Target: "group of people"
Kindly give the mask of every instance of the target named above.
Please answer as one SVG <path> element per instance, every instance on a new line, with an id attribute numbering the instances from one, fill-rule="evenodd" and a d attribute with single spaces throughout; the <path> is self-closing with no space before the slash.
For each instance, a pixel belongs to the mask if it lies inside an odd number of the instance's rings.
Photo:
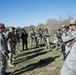
<path id="1" fill-rule="evenodd" d="M 40 28 L 35 31 L 33 27 L 29 32 L 29 36 L 28 34 L 24 28 L 22 30 L 20 35 L 20 32 L 15 27 L 11 27 L 5 34 L 4 30 L 5 32 L 5 25 L 1 23 L 0 24 L 0 75 L 6 75 L 6 61 L 8 61 L 8 66 L 14 67 L 13 66 L 15 65 L 12 63 L 12 59 L 15 54 L 15 49 L 17 46 L 19 52 L 20 50 L 19 51 L 20 47 L 20 36 L 22 40 L 22 50 L 25 50 L 25 46 L 26 46 L 26 50 L 28 50 L 28 35 L 30 38 L 30 45 L 32 48 L 33 44 L 34 44 L 36 48 L 41 47 L 42 39 L 44 39 L 45 43 L 47 49 L 50 49 L 50 37 L 51 33 L 49 31 L 47 27 L 44 31 L 44 33 L 41 28 Z M 61 29 L 59 28 L 58 27 L 55 33 L 54 43 L 56 44 L 56 50 L 58 47 L 58 43 L 60 46 L 60 48 L 63 54 L 63 56 L 64 62 L 60 72 L 60 75 L 76 75 L 76 52 L 75 47 L 76 49 L 76 20 L 71 20 L 69 24 L 69 26 L 62 25 L 62 28 Z"/>
<path id="2" fill-rule="evenodd" d="M 64 25 L 63 24 L 61 30 L 59 27 L 57 30 L 55 34 L 55 38 L 54 41 L 55 39 L 54 43 L 56 44 L 56 50 L 58 46 L 58 42 L 60 44 L 60 48 L 63 54 L 63 56 L 64 62 L 59 75 L 76 75 L 76 20 L 71 20 L 68 26 Z"/>
<path id="3" fill-rule="evenodd" d="M 13 63 L 13 59 L 15 54 L 15 50 L 17 49 L 19 53 L 21 51 L 20 48 L 20 39 L 21 37 L 22 47 L 22 51 L 26 50 L 25 49 L 25 46 L 27 51 L 28 49 L 28 34 L 24 28 L 21 30 L 21 33 L 17 28 L 13 27 L 9 28 L 9 30 L 7 31 L 5 31 L 5 25 L 2 23 L 0 23 L 0 75 L 8 75 L 8 73 L 6 73 L 6 68 L 7 62 L 9 67 L 14 67 L 15 65 Z M 50 48 L 50 43 L 49 45 L 50 39 L 49 41 L 50 37 L 49 39 L 50 35 L 50 33 L 47 28 L 46 28 L 44 32 L 43 32 L 41 28 L 40 28 L 37 30 L 36 31 L 32 28 L 29 33 L 30 41 L 30 45 L 32 48 L 33 44 L 33 42 L 36 48 L 37 48 L 41 46 L 42 38 L 46 41 L 45 42 L 46 48 Z M 44 39 L 43 37 L 44 35 Z"/>
<path id="4" fill-rule="evenodd" d="M 63 26 L 62 29 L 63 30 L 62 39 L 63 42 L 65 47 L 65 60 L 61 69 L 60 74 L 61 75 L 76 75 L 76 20 L 71 20 L 69 24 L 69 29 L 66 28 L 66 26 Z"/>
<path id="5" fill-rule="evenodd" d="M 44 31 L 40 28 L 36 30 L 36 31 L 32 28 L 29 33 L 30 39 L 30 45 L 32 48 L 33 44 L 34 44 L 36 48 L 40 47 L 42 43 L 42 39 L 44 39 L 46 47 L 48 50 L 50 47 L 50 35 L 51 35 L 47 27 Z"/>
<path id="6" fill-rule="evenodd" d="M 9 31 L 6 32 L 5 29 L 5 25 L 1 23 L 0 24 L 0 75 L 8 75 L 8 73 L 6 73 L 6 67 L 7 63 L 5 62 L 8 62 L 8 66 L 10 67 L 14 67 L 15 65 L 13 63 L 13 58 L 15 54 L 15 50 L 17 46 L 19 52 L 20 48 L 20 38 L 19 34 L 20 34 L 16 28 L 14 27 L 9 28 Z M 24 50 L 24 42 L 26 45 L 26 49 L 28 49 L 27 44 L 27 34 L 24 29 L 22 29 L 21 35 L 22 43 L 23 48 L 22 46 L 23 50 Z"/>

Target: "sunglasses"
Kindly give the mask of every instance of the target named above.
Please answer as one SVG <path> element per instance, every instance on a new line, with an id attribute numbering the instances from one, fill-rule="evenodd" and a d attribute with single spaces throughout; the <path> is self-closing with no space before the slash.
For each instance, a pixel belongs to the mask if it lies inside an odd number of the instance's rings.
<path id="1" fill-rule="evenodd" d="M 76 25 L 76 24 L 69 24 L 69 26 L 73 26 Z"/>
<path id="2" fill-rule="evenodd" d="M 69 26 L 73 26 L 73 24 L 69 24 Z"/>

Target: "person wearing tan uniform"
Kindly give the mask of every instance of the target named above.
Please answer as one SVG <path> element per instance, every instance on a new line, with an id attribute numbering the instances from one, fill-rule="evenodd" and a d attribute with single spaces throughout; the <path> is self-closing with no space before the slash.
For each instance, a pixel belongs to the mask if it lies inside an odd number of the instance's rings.
<path id="1" fill-rule="evenodd" d="M 15 32 L 15 28 L 13 27 L 11 27 L 8 32 L 7 32 L 5 36 L 7 40 L 8 48 L 9 52 L 10 51 L 9 55 L 8 66 L 13 67 L 14 65 L 12 62 L 12 60 L 15 50 L 14 46 L 16 45 L 16 37 L 14 33 Z"/>

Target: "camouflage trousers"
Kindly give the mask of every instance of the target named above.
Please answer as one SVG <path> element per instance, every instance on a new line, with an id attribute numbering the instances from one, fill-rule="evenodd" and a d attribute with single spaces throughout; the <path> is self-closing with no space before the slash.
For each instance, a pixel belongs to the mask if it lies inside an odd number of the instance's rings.
<path id="1" fill-rule="evenodd" d="M 50 48 L 50 40 L 48 36 L 45 40 L 45 42 L 46 48 Z"/>
<path id="2" fill-rule="evenodd" d="M 36 47 L 40 47 L 42 42 L 42 38 L 40 37 L 35 37 L 35 41 Z"/>
<path id="3" fill-rule="evenodd" d="M 0 51 L 0 75 L 4 75 L 5 71 L 6 71 L 6 58 Z"/>
<path id="4" fill-rule="evenodd" d="M 72 47 L 66 59 L 65 60 L 60 72 L 60 75 L 76 75 L 76 42 L 75 42 Z"/>
<path id="5" fill-rule="evenodd" d="M 30 37 L 30 46 L 32 47 L 34 43 L 35 46 L 35 37 Z"/>

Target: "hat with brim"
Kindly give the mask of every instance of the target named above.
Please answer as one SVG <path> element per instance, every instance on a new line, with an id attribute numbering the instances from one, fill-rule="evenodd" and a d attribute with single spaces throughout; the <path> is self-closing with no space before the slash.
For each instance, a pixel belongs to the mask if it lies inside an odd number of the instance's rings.
<path id="1" fill-rule="evenodd" d="M 76 20 L 71 20 L 69 24 L 69 26 L 71 26 L 76 25 Z"/>
<path id="2" fill-rule="evenodd" d="M 15 30 L 15 27 L 11 27 L 10 29 Z"/>

